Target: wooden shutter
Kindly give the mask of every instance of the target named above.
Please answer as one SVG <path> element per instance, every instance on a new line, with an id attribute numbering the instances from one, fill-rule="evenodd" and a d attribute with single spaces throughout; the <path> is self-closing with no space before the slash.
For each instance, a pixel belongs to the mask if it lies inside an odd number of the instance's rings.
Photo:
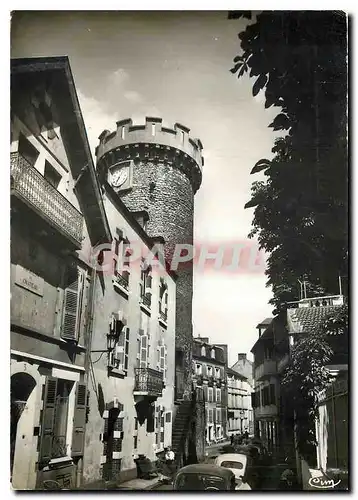
<path id="1" fill-rule="evenodd" d="M 276 404 L 275 391 L 275 386 L 274 384 L 270 384 L 270 404 Z"/>
<path id="2" fill-rule="evenodd" d="M 84 277 L 83 272 L 78 269 L 71 268 L 67 274 L 66 287 L 64 291 L 63 316 L 62 320 L 61 337 L 66 340 L 78 341 L 81 317 L 81 311 L 83 287 L 83 279 Z"/>
<path id="3" fill-rule="evenodd" d="M 45 387 L 45 392 L 43 404 L 43 412 L 41 428 L 41 440 L 39 458 L 39 462 L 48 461 L 52 458 L 51 457 L 53 438 L 53 433 L 55 418 L 55 412 L 57 388 L 57 378 L 47 377 Z"/>
<path id="4" fill-rule="evenodd" d="M 87 389 L 85 384 L 78 383 L 76 389 L 75 404 L 73 422 L 73 428 L 72 449 L 71 456 L 79 456 L 83 455 L 84 449 L 85 426 L 86 422 L 86 401 Z"/>
<path id="5" fill-rule="evenodd" d="M 147 366 L 148 346 L 148 337 L 147 335 L 143 333 L 140 338 L 140 367 L 142 368 L 146 368 Z"/>
<path id="6" fill-rule="evenodd" d="M 207 402 L 208 400 L 208 388 L 205 384 L 203 387 L 204 398 L 204 402 Z"/>

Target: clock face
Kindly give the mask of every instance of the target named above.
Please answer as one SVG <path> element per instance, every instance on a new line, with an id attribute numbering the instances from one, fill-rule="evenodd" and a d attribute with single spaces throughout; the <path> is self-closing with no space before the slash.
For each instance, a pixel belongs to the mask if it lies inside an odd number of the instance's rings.
<path id="1" fill-rule="evenodd" d="M 121 169 L 112 170 L 111 173 L 111 185 L 116 188 L 122 186 L 127 179 L 128 177 L 128 168 L 119 168 Z"/>

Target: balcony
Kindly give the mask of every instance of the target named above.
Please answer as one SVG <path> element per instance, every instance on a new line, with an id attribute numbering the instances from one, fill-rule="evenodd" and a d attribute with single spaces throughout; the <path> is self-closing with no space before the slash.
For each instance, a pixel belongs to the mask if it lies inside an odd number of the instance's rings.
<path id="1" fill-rule="evenodd" d="M 254 417 L 255 419 L 269 417 L 273 417 L 278 415 L 278 410 L 276 405 L 264 405 L 266 406 L 261 406 L 254 409 Z"/>
<path id="2" fill-rule="evenodd" d="M 289 354 L 285 354 L 277 363 L 277 372 L 280 373 L 286 368 L 289 362 Z"/>
<path id="3" fill-rule="evenodd" d="M 18 153 L 11 153 L 11 161 L 12 193 L 31 208 L 35 212 L 59 232 L 63 234 L 73 242 L 77 248 L 81 248 L 83 236 L 83 216 L 70 202 Z"/>
<path id="4" fill-rule="evenodd" d="M 128 296 L 129 284 L 128 277 L 122 275 L 118 273 L 113 277 L 113 283 L 115 287 L 116 285 L 119 289 L 123 290 Z"/>
<path id="5" fill-rule="evenodd" d="M 277 374 L 277 364 L 275 360 L 265 360 L 263 363 L 258 366 L 255 370 L 255 380 L 260 380 Z"/>
<path id="6" fill-rule="evenodd" d="M 141 303 L 146 309 L 150 310 L 151 308 L 151 300 L 149 295 L 149 297 L 146 295 L 142 295 L 140 299 Z"/>
<path id="7" fill-rule="evenodd" d="M 159 371 L 149 368 L 135 368 L 135 378 L 134 395 L 142 396 L 161 397 L 164 385 L 163 380 L 163 373 Z"/>
<path id="8" fill-rule="evenodd" d="M 159 315 L 159 319 L 161 322 L 166 324 L 167 322 L 167 314 L 164 312 L 160 311 Z"/>

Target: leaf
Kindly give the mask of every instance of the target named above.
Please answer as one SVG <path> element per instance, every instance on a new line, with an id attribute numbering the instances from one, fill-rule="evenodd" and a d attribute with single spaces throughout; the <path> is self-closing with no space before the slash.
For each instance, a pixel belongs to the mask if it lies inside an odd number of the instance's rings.
<path id="1" fill-rule="evenodd" d="M 242 63 L 236 63 L 234 67 L 230 69 L 230 71 L 231 73 L 235 74 L 242 65 Z"/>
<path id="2" fill-rule="evenodd" d="M 240 62 L 242 62 L 244 60 L 244 56 L 242 55 L 238 56 L 236 56 L 233 60 L 235 63 Z"/>
<path id="3" fill-rule="evenodd" d="M 268 78 L 267 78 L 266 74 L 261 74 L 258 78 L 253 86 L 253 96 L 255 97 L 259 92 L 264 87 L 267 82 Z"/>
<path id="4" fill-rule="evenodd" d="M 265 159 L 260 159 L 255 165 L 251 171 L 250 174 L 254 174 L 266 169 L 270 167 L 271 166 L 271 162 L 269 160 Z"/>
<path id="5" fill-rule="evenodd" d="M 277 131 L 278 130 L 285 130 L 289 128 L 290 128 L 290 122 L 288 116 L 282 113 L 280 113 L 280 114 L 276 116 L 272 123 L 268 126 L 274 129 L 273 130 Z"/>
<path id="6" fill-rule="evenodd" d="M 255 198 L 251 200 L 245 204 L 244 209 L 251 208 L 255 207 L 256 206 L 259 204 L 259 201 L 255 200 Z"/>

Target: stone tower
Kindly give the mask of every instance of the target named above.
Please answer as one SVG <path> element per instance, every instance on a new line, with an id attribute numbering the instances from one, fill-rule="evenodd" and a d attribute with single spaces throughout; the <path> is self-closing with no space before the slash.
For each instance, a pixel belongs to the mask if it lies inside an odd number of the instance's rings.
<path id="1" fill-rule="evenodd" d="M 100 143 L 96 150 L 98 175 L 110 183 L 130 211 L 137 212 L 146 212 L 149 217 L 145 228 L 149 237 L 163 237 L 166 256 L 170 261 L 176 244 L 193 244 L 194 196 L 201 184 L 203 160 L 202 155 L 202 145 L 200 140 L 191 138 L 187 127 L 176 123 L 173 129 L 162 127 L 162 119 L 147 117 L 145 125 L 133 125 L 131 118 L 117 122 L 117 128 L 114 132 L 104 131 L 99 138 Z M 191 263 L 186 263 L 185 267 L 177 269 L 176 324 L 176 384 L 177 390 L 176 399 L 186 398 L 191 392 L 192 313 L 193 268 Z"/>

